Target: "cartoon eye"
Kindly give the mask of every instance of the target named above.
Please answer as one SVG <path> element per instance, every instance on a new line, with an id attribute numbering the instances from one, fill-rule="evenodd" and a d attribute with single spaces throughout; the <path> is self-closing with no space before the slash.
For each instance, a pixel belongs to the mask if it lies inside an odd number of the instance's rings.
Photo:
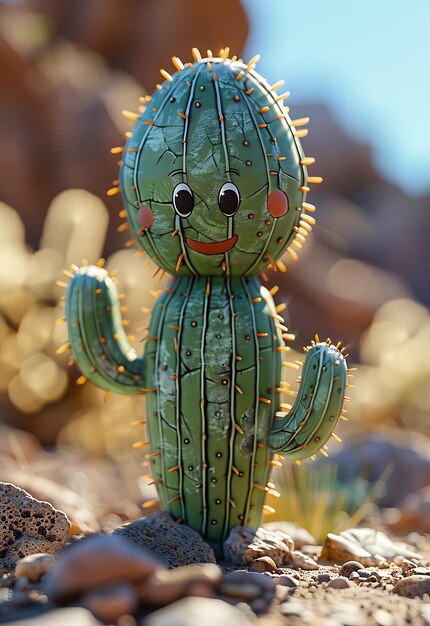
<path id="1" fill-rule="evenodd" d="M 175 210 L 180 217 L 186 218 L 190 216 L 194 206 L 194 196 L 192 191 L 190 187 L 185 183 L 180 183 L 175 186 L 173 193 L 173 197 L 172 199 Z"/>
<path id="2" fill-rule="evenodd" d="M 240 194 L 238 189 L 232 182 L 227 182 L 221 187 L 218 200 L 219 206 L 222 212 L 225 216 L 230 217 L 234 215 L 238 208 L 240 203 Z"/>

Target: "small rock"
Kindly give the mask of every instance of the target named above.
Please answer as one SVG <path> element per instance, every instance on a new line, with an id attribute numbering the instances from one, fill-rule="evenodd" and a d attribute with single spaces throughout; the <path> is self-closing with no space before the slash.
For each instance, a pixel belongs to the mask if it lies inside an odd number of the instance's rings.
<path id="1" fill-rule="evenodd" d="M 173 568 L 194 563 L 216 563 L 215 555 L 213 550 L 197 531 L 183 524 L 179 524 L 166 512 L 152 514 L 121 527 L 114 532 L 114 536 L 119 536 L 154 554 L 167 568 Z"/>
<path id="2" fill-rule="evenodd" d="M 134 587 L 129 583 L 119 583 L 100 589 L 96 589 L 85 594 L 80 599 L 80 603 L 94 614 L 97 618 L 110 624 L 116 623 L 121 616 L 126 615 L 131 615 L 136 611 L 138 604 L 138 599 Z"/>
<path id="3" fill-rule="evenodd" d="M 49 599 L 55 604 L 63 604 L 76 600 L 80 595 L 98 587 L 113 585 L 120 582 L 140 583 L 163 566 L 153 556 L 131 545 L 125 540 L 117 536 L 101 535 L 94 535 L 75 543 L 60 554 L 54 567 L 45 577 L 44 586 Z"/>
<path id="4" fill-rule="evenodd" d="M 344 577 L 338 577 L 332 579 L 327 583 L 326 587 L 329 588 L 338 589 L 349 588 L 351 585 L 348 579 Z"/>
<path id="5" fill-rule="evenodd" d="M 274 560 L 277 567 L 284 565 L 291 562 L 291 551 L 294 550 L 294 544 L 290 537 L 281 531 L 269 531 L 261 527 L 257 529 L 253 529 L 240 526 L 236 526 L 231 530 L 229 535 L 224 544 L 224 555 L 226 562 L 236 565 L 250 564 L 254 560 L 263 556 L 267 556 Z"/>
<path id="6" fill-rule="evenodd" d="M 55 563 L 55 559 L 52 555 L 44 553 L 35 554 L 29 555 L 19 560 L 16 566 L 15 571 L 16 577 L 26 576 L 28 580 L 34 583 L 37 583 L 45 573 L 51 570 Z"/>
<path id="7" fill-rule="evenodd" d="M 392 626 L 394 623 L 394 616 L 389 613 L 388 611 L 381 609 L 377 609 L 373 614 L 373 618 L 378 626 Z"/>
<path id="8" fill-rule="evenodd" d="M 358 571 L 357 569 L 357 573 L 361 579 L 367 579 L 371 576 L 370 572 L 369 572 L 364 569 L 359 569 Z"/>
<path id="9" fill-rule="evenodd" d="M 281 574 L 280 576 L 275 578 L 276 585 L 280 585 L 288 587 L 292 589 L 294 589 L 298 588 L 300 584 L 298 580 L 287 574 Z"/>
<path id="10" fill-rule="evenodd" d="M 373 566 L 374 562 L 369 552 L 354 542 L 340 535 L 336 535 L 332 533 L 328 533 L 321 552 L 321 560 L 338 563 L 342 563 L 353 560 L 358 560 L 366 566 L 370 562 Z"/>
<path id="11" fill-rule="evenodd" d="M 322 573 L 317 575 L 317 583 L 320 584 L 325 583 L 330 581 L 331 579 L 330 575 L 327 573 Z"/>
<path id="12" fill-rule="evenodd" d="M 271 532 L 276 531 L 281 531 L 291 538 L 294 543 L 294 545 L 297 549 L 301 549 L 303 545 L 310 546 L 314 546 L 317 542 L 315 538 L 305 529 L 297 524 L 292 522 L 281 521 L 262 524 L 264 529 Z"/>
<path id="13" fill-rule="evenodd" d="M 360 579 L 360 574 L 359 576 L 358 571 L 353 571 L 349 576 L 349 580 L 353 581 L 357 581 L 357 583 Z"/>
<path id="14" fill-rule="evenodd" d="M 188 597 L 171 604 L 148 615 L 141 626 L 200 626 L 203 624 L 206 626 L 218 626 L 222 624 L 226 626 L 248 626 L 253 620 L 249 613 L 243 612 L 238 608 L 218 599 L 198 598 Z"/>
<path id="15" fill-rule="evenodd" d="M 411 569 L 416 567 L 415 563 L 411 561 L 408 559 L 404 559 L 402 563 L 401 562 L 401 567 L 403 571 L 407 571 Z"/>
<path id="16" fill-rule="evenodd" d="M 258 558 L 251 562 L 250 566 L 253 571 L 261 572 L 262 573 L 266 572 L 273 573 L 277 570 L 276 564 L 271 557 L 264 556 Z"/>
<path id="17" fill-rule="evenodd" d="M 266 593 L 274 593 L 278 579 L 274 578 L 258 573 L 242 571 L 243 572 L 234 572 L 230 574 L 226 574 L 223 578 L 222 583 L 218 590 L 221 595 L 232 598 L 246 600 L 243 595 L 245 587 L 247 595 L 256 593 L 256 597 Z"/>
<path id="18" fill-rule="evenodd" d="M 416 567 L 414 564 L 414 568 L 412 572 L 411 571 L 412 574 L 421 575 L 430 575 L 430 567 Z"/>
<path id="19" fill-rule="evenodd" d="M 369 552 L 373 556 L 377 556 L 392 560 L 391 559 L 399 555 L 408 558 L 420 558 L 421 555 L 411 550 L 409 546 L 402 542 L 394 542 L 381 531 L 377 531 L 371 528 L 356 528 L 343 531 L 339 534 L 347 539 L 354 542 Z"/>
<path id="20" fill-rule="evenodd" d="M 356 561 L 346 561 L 342 566 L 339 571 L 339 575 L 349 578 L 352 572 L 357 571 L 364 568 L 363 567 L 363 566 L 360 562 Z"/>
<path id="21" fill-rule="evenodd" d="M 430 594 L 430 576 L 412 575 L 401 579 L 396 583 L 392 592 L 405 597 L 412 598 L 417 596 L 421 597 L 425 594 Z"/>
<path id="22" fill-rule="evenodd" d="M 9 483 L 0 483 L 0 516 L 6 520 L 0 527 L 0 552 L 4 555 L 0 560 L 0 568 L 7 571 L 13 571 L 17 561 L 23 556 L 36 553 L 44 553 L 55 554 L 63 547 L 67 539 L 70 523 L 65 514 L 53 508 L 51 504 L 37 500 L 24 490 Z"/>
<path id="23" fill-rule="evenodd" d="M 309 556 L 299 551 L 295 550 L 296 551 L 291 551 L 291 560 L 295 566 L 305 570 L 318 570 L 318 564 Z"/>
<path id="24" fill-rule="evenodd" d="M 160 607 L 178 600 L 188 595 L 198 595 L 201 597 L 213 597 L 215 588 L 221 584 L 222 576 L 220 568 L 214 564 L 194 564 L 170 570 L 161 570 L 157 571 L 148 579 L 138 587 L 138 591 L 141 602 L 147 606 L 153 606 Z"/>

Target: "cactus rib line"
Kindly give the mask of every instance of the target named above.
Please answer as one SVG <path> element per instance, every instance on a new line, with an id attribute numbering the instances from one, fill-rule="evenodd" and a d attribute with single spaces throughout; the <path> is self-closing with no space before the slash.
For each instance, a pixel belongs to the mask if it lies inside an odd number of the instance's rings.
<path id="1" fill-rule="evenodd" d="M 211 282 L 211 278 L 207 277 L 207 285 L 209 285 L 209 293 L 205 293 L 204 300 L 203 323 L 201 342 L 201 376 L 200 380 L 201 388 L 201 418 L 202 438 L 201 442 L 202 450 L 202 495 L 203 499 L 202 508 L 203 515 L 202 520 L 202 535 L 205 536 L 207 531 L 207 504 L 208 500 L 207 485 L 207 441 L 206 433 L 207 429 L 206 418 L 206 404 L 205 381 L 205 363 L 206 357 L 205 353 L 206 345 L 206 337 L 208 325 L 208 320 Z"/>
<path id="2" fill-rule="evenodd" d="M 258 424 L 259 402 L 260 371 L 259 348 L 257 333 L 257 327 L 254 308 L 250 291 L 248 287 L 246 278 L 241 277 L 241 282 L 248 299 L 249 308 L 251 313 L 252 325 L 252 335 L 254 339 L 256 359 L 255 360 L 255 369 L 256 373 L 255 380 L 255 393 L 254 404 L 255 410 L 254 423 L 253 444 L 252 459 L 256 459 Z M 248 493 L 245 511 L 245 520 L 248 519 L 252 496 L 254 480 L 254 462 L 252 462 L 248 484 Z"/>
<path id="3" fill-rule="evenodd" d="M 161 343 L 158 339 L 157 343 L 155 357 L 154 368 L 156 380 L 155 381 L 155 387 L 157 390 L 156 398 L 157 404 L 157 417 L 159 433 L 159 442 L 160 450 L 162 453 L 162 440 L 163 442 L 161 412 L 160 401 L 160 395 L 161 385 L 159 376 L 160 362 L 160 353 Z M 158 323 L 157 332 L 157 338 L 161 337 L 162 330 L 165 325 L 165 319 L 167 312 L 168 305 L 177 290 L 173 288 L 165 300 Z M 168 500 L 166 477 L 166 462 L 161 458 L 161 477 L 162 481 L 161 486 L 165 493 L 166 500 Z"/>
<path id="4" fill-rule="evenodd" d="M 202 66 L 194 74 L 185 110 L 185 119 L 182 146 L 183 144 L 183 153 L 182 158 L 183 166 L 183 179 L 187 180 L 187 163 L 186 159 L 187 149 L 187 140 L 191 107 L 198 77 L 202 70 L 203 66 Z M 194 268 L 188 256 L 188 252 L 187 247 L 184 242 L 184 236 L 182 220 L 178 217 L 175 226 L 179 225 L 179 231 L 182 253 L 186 264 L 192 273 L 197 276 L 198 272 Z"/>
<path id="5" fill-rule="evenodd" d="M 266 167 L 268 189 L 270 193 L 271 181 L 270 170 L 267 156 L 266 155 L 267 151 L 265 146 L 263 137 L 251 106 L 245 97 L 244 101 L 254 125 L 257 134 L 259 138 L 260 143 L 264 156 Z M 264 247 L 246 273 L 251 274 L 255 267 L 261 260 L 266 252 L 272 238 L 275 227 L 277 222 L 277 218 L 273 218 L 269 234 L 266 239 Z M 293 232 L 289 239 L 293 239 L 294 233 Z M 239 91 L 242 91 L 238 88 Z M 257 110 L 258 106 L 256 106 Z"/>
<path id="6" fill-rule="evenodd" d="M 230 426 L 229 447 L 228 470 L 227 468 L 226 481 L 227 492 L 226 499 L 226 509 L 223 536 L 225 539 L 228 533 L 230 515 L 230 504 L 231 482 L 233 475 L 233 469 L 232 471 L 234 452 L 234 444 L 236 433 L 235 427 L 236 423 L 235 413 L 236 375 L 236 336 L 234 308 L 232 295 L 231 281 L 231 277 L 227 275 L 226 284 L 229 301 L 231 334 L 232 344 L 231 366 L 230 395 Z"/>
<path id="7" fill-rule="evenodd" d="M 142 203 L 138 181 L 139 165 L 140 160 L 143 150 L 143 148 L 148 138 L 151 131 L 154 127 L 155 123 L 169 99 L 175 87 L 173 84 L 168 87 L 166 96 L 160 106 L 154 117 L 154 125 L 149 125 L 140 142 L 137 150 L 133 176 L 133 186 L 136 191 L 137 204 L 139 207 Z M 159 256 L 159 251 L 148 228 L 146 232 L 147 239 L 150 243 L 153 249 L 155 256 Z"/>
<path id="8" fill-rule="evenodd" d="M 177 426 L 178 452 L 178 465 L 180 466 L 179 473 L 179 480 L 181 500 L 182 510 L 182 516 L 187 524 L 187 508 L 185 505 L 185 492 L 183 487 L 184 475 L 183 476 L 182 445 L 181 414 L 181 384 L 176 384 L 176 397 L 175 422 Z M 188 302 L 188 299 L 196 280 L 196 277 L 189 277 L 183 304 L 182 304 L 178 321 L 178 325 L 180 329 L 177 336 L 176 371 L 177 380 L 180 381 L 181 373 L 181 356 L 183 319 Z M 180 282 L 179 280 L 175 281 L 179 288 Z"/>
<path id="9" fill-rule="evenodd" d="M 218 117 L 223 148 L 225 163 L 225 169 L 228 180 L 231 181 L 230 166 L 230 162 L 227 143 L 226 139 L 225 126 L 223 119 L 224 118 L 218 81 L 213 81 Z M 234 219 L 232 215 L 227 218 L 227 239 L 231 239 L 233 235 L 233 229 Z M 227 273 L 230 273 L 230 267 L 229 256 L 228 251 L 224 254 L 227 267 Z"/>
<path id="10" fill-rule="evenodd" d="M 303 149 L 292 131 L 290 123 L 289 117 L 284 111 L 282 107 L 279 102 L 277 102 L 271 89 L 266 86 L 265 82 L 261 82 L 259 79 L 258 73 L 253 70 L 249 73 L 257 80 L 260 82 L 260 89 L 265 90 L 267 96 L 272 100 L 272 104 L 276 107 L 283 116 L 289 128 L 293 141 L 298 152 L 302 159 L 304 156 Z M 306 179 L 305 174 L 306 170 L 304 165 L 301 166 L 302 178 L 301 185 L 304 185 Z M 294 180 L 296 180 L 293 176 Z"/>

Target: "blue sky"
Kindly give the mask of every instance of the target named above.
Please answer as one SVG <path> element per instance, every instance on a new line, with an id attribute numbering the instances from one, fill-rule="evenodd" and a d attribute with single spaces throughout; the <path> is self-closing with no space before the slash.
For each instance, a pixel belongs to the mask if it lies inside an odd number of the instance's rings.
<path id="1" fill-rule="evenodd" d="M 306 0 L 302 2 L 287 0 L 242 0 L 249 13 L 251 29 L 247 47 L 248 57 L 259 52 L 262 56 L 257 70 L 271 82 L 284 78 L 288 89 L 292 92 L 291 104 L 312 99 L 328 103 L 334 110 L 343 126 L 353 135 L 372 145 L 376 165 L 388 179 L 417 195 L 430 190 L 430 0 L 409 0 L 403 3 L 396 0 Z"/>

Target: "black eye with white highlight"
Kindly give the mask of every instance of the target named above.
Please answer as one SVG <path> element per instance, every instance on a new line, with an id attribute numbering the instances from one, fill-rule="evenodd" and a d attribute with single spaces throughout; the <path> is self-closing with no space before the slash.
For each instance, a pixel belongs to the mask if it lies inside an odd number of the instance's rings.
<path id="1" fill-rule="evenodd" d="M 194 207 L 194 195 L 191 189 L 188 184 L 184 183 L 180 183 L 175 186 L 173 191 L 173 195 L 172 200 L 174 208 L 177 213 L 180 217 L 185 218 L 189 217 Z"/>
<path id="2" fill-rule="evenodd" d="M 240 203 L 240 194 L 238 188 L 232 182 L 226 182 L 221 188 L 219 194 L 218 203 L 220 208 L 222 212 L 225 216 L 230 217 L 234 215 L 238 208 Z"/>

